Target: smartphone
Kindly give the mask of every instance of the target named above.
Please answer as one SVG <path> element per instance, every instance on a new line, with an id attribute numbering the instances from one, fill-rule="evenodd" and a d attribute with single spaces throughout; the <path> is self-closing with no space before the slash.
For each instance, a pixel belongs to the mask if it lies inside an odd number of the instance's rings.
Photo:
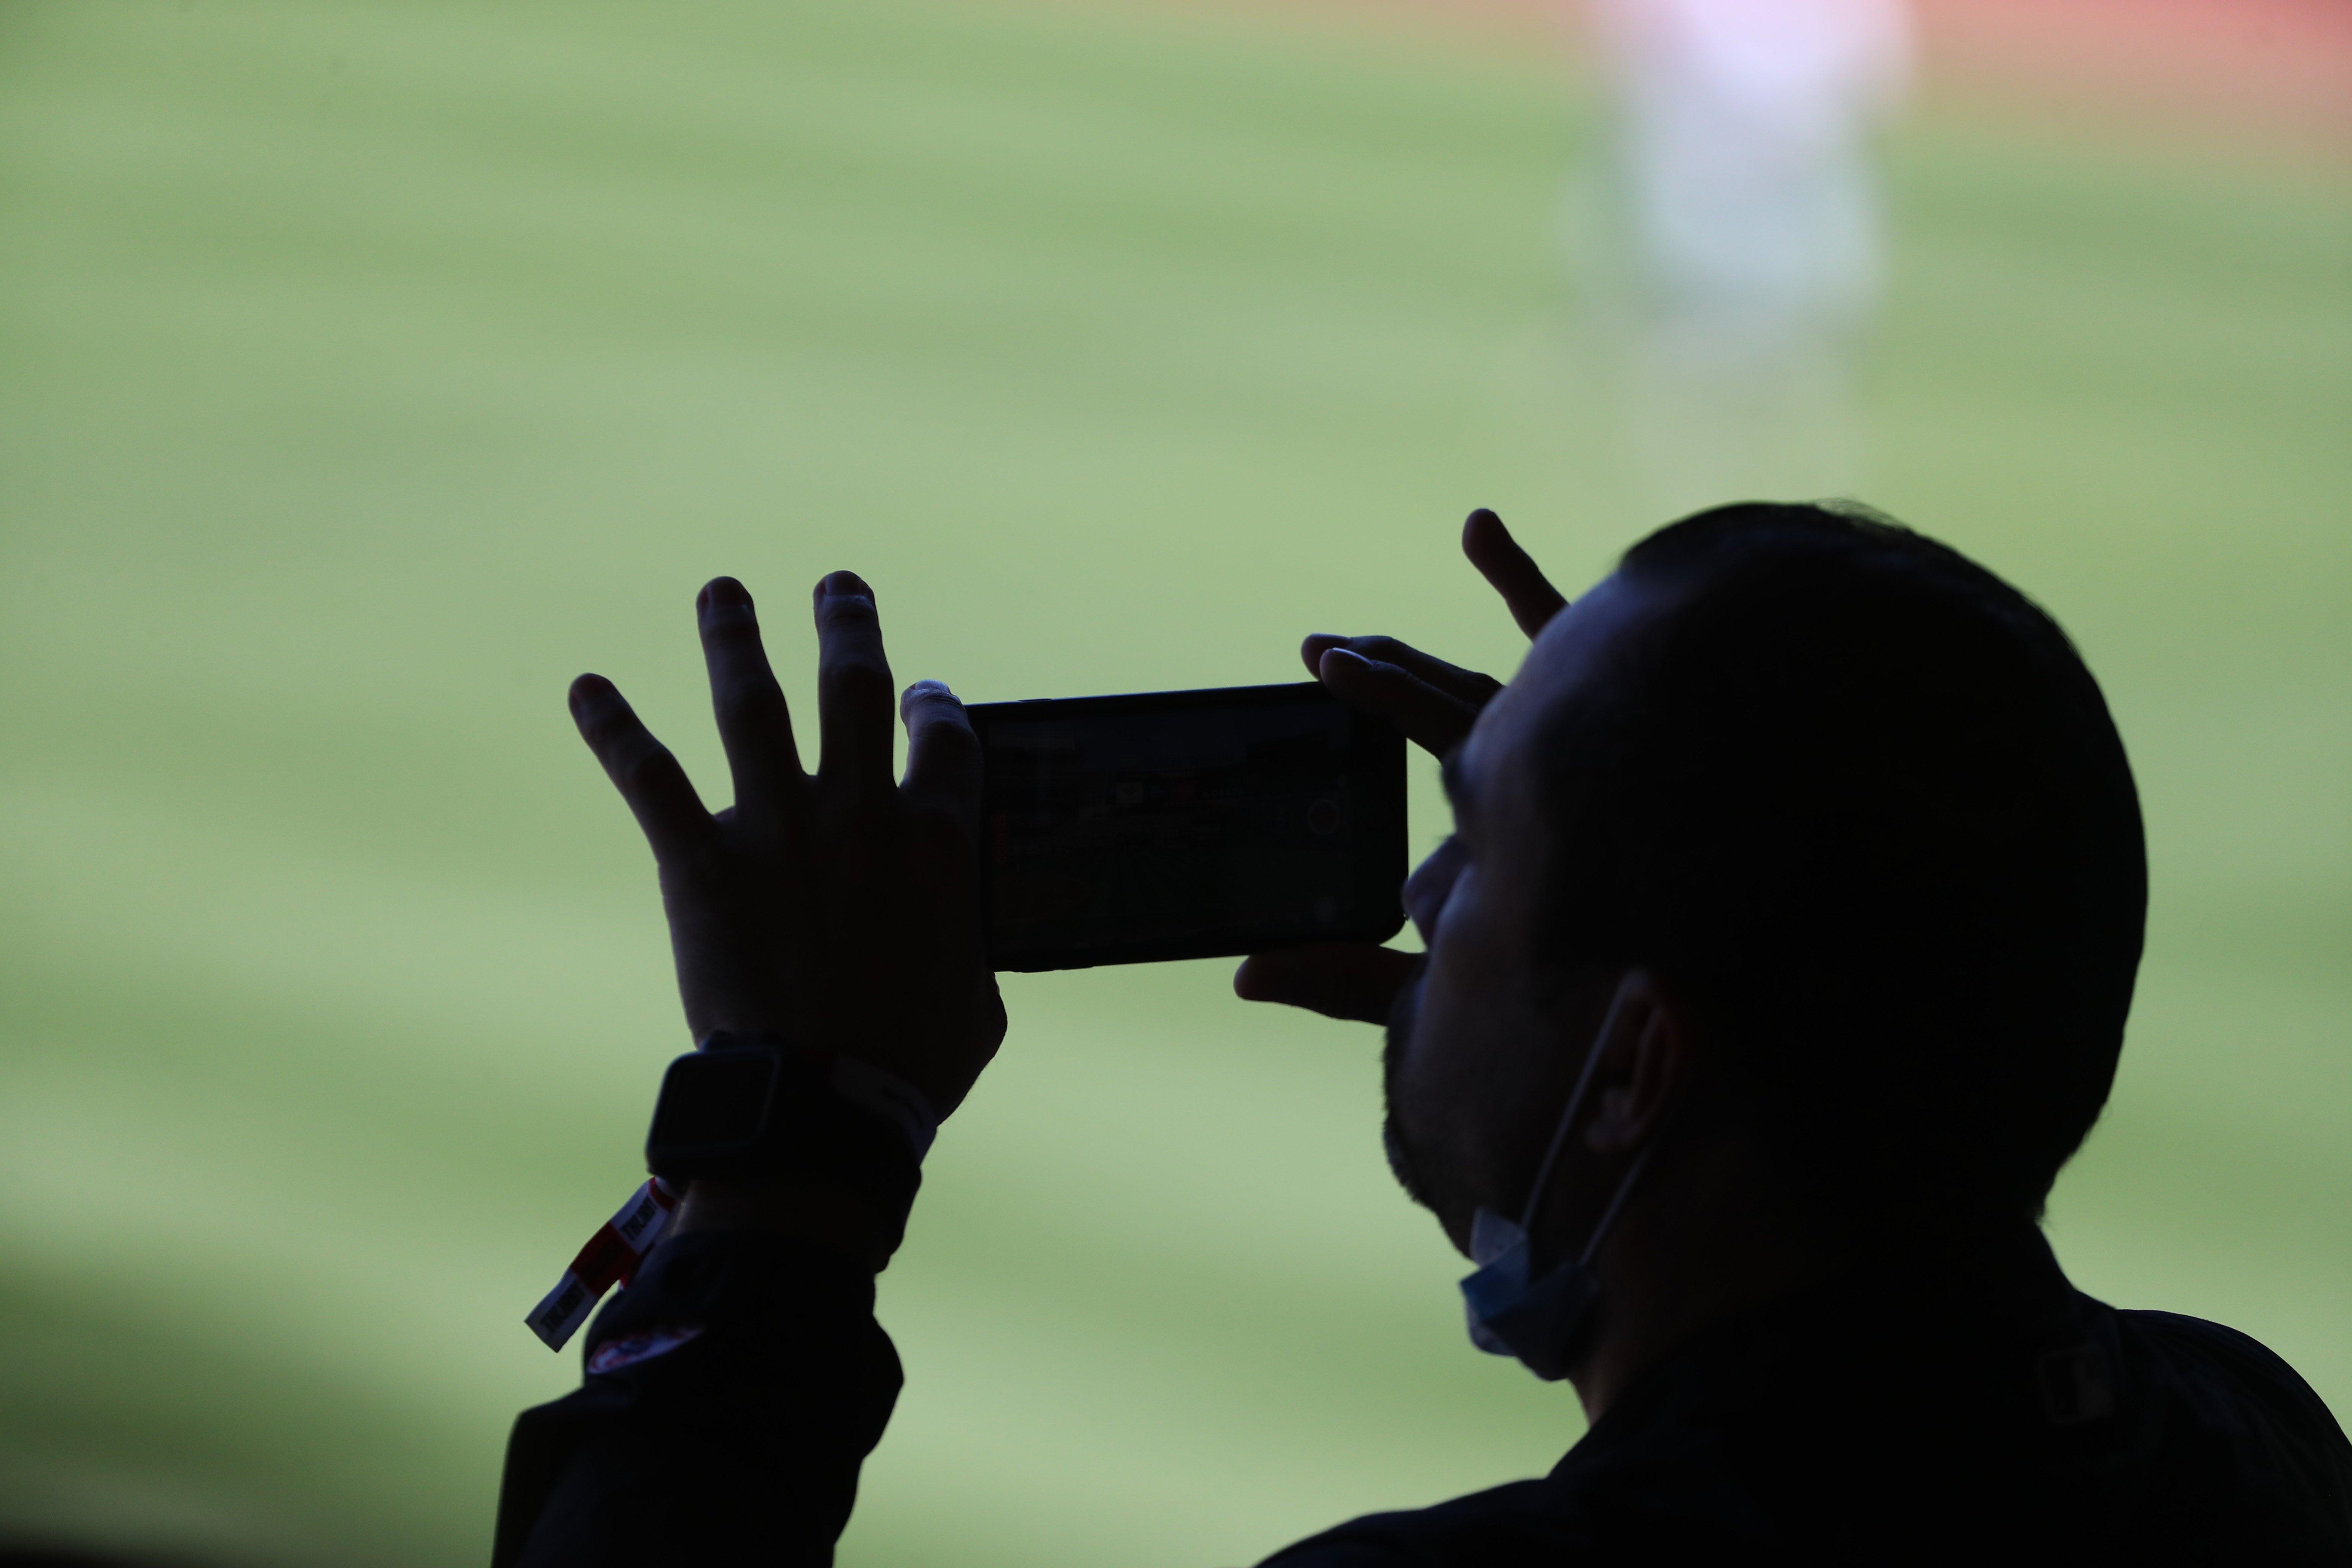
<path id="1" fill-rule="evenodd" d="M 970 705 L 984 763 L 981 844 L 991 960 L 998 971 L 1036 971 L 1249 952 L 1319 940 L 1383 941 L 1402 928 L 1407 837 L 1404 737 L 1391 723 L 1351 710 L 1315 682 Z"/>

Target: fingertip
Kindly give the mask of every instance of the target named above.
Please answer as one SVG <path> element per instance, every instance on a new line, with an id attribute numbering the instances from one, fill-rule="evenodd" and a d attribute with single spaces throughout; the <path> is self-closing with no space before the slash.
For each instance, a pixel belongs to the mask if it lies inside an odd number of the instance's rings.
<path id="1" fill-rule="evenodd" d="M 573 681 L 568 692 L 568 710 L 575 725 L 593 747 L 598 743 L 595 737 L 628 716 L 632 710 L 614 682 L 599 675 L 584 673 Z"/>
<path id="2" fill-rule="evenodd" d="M 1373 661 L 1348 647 L 1334 646 L 1326 648 L 1318 662 L 1318 676 L 1327 678 L 1335 671 L 1351 673 L 1371 669 Z"/>
<path id="3" fill-rule="evenodd" d="M 706 642 L 718 633 L 749 628 L 756 635 L 758 617 L 750 592 L 737 580 L 721 576 L 706 584 L 697 599 L 698 623 Z"/>
<path id="4" fill-rule="evenodd" d="M 914 682 L 905 689 L 900 699 L 900 707 L 902 713 L 909 711 L 919 702 L 941 699 L 960 708 L 961 704 L 954 692 L 944 683 L 936 679 L 925 679 Z"/>
<path id="5" fill-rule="evenodd" d="M 1279 1000 L 1271 988 L 1266 965 L 1257 954 L 1244 958 L 1233 973 L 1232 984 L 1234 994 L 1240 999 L 1251 1001 L 1273 1001 Z"/>
<path id="6" fill-rule="evenodd" d="M 838 570 L 826 574 L 819 580 L 814 591 L 814 601 L 820 605 L 829 597 L 863 597 L 871 600 L 874 596 L 872 587 L 854 571 Z"/>

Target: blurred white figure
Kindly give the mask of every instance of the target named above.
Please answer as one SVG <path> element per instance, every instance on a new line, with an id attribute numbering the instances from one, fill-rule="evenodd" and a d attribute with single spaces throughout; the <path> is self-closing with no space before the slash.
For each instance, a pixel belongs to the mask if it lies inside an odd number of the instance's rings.
<path id="1" fill-rule="evenodd" d="M 1856 482 L 1860 453 L 1845 389 L 1845 352 L 1880 292 L 1883 246 L 1866 144 L 1871 129 L 1901 100 L 1910 72 L 1911 32 L 1904 0 L 1591 0 L 1618 99 L 1619 126 L 1612 194 L 1623 260 L 1619 317 L 1625 323 L 1635 439 L 1658 501 L 1677 509 L 1751 494 L 1811 495 L 1843 491 Z"/>

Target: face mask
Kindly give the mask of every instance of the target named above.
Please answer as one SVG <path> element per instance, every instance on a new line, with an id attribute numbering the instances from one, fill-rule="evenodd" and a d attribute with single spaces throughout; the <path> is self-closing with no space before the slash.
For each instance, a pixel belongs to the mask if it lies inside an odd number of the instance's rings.
<path id="1" fill-rule="evenodd" d="M 1561 1261 L 1539 1278 L 1531 1279 L 1530 1231 L 1551 1173 L 1618 1017 L 1624 993 L 1622 982 L 1540 1164 L 1522 1215 L 1517 1223 L 1482 1207 L 1475 1212 L 1470 1253 L 1480 1268 L 1460 1282 L 1471 1340 L 1482 1352 L 1516 1357 L 1540 1378 L 1556 1382 L 1566 1375 L 1565 1359 L 1576 1331 L 1600 1293 L 1600 1283 L 1591 1266 L 1612 1222 L 1657 1145 L 1654 1137 L 1627 1173 L 1578 1258 Z"/>

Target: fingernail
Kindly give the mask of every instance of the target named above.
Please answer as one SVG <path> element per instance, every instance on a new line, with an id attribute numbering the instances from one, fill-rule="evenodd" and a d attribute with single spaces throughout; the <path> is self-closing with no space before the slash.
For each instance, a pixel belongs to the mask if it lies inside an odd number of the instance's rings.
<path id="1" fill-rule="evenodd" d="M 608 705 L 617 698 L 617 690 L 606 678 L 591 673 L 579 676 L 572 684 L 567 694 L 568 704 L 575 713 L 587 713 Z"/>
<path id="2" fill-rule="evenodd" d="M 756 618 L 753 602 L 747 589 L 739 582 L 730 578 L 719 578 L 707 584 L 698 602 L 699 615 L 707 621 L 715 625 L 750 622 Z"/>
<path id="3" fill-rule="evenodd" d="M 819 597 L 847 596 L 873 597 L 869 585 L 854 572 L 844 570 L 828 574 L 819 584 Z"/>
<path id="4" fill-rule="evenodd" d="M 1325 660 L 1336 657 L 1344 661 L 1369 668 L 1372 662 L 1345 647 L 1334 647 L 1325 650 L 1322 657 Z"/>

